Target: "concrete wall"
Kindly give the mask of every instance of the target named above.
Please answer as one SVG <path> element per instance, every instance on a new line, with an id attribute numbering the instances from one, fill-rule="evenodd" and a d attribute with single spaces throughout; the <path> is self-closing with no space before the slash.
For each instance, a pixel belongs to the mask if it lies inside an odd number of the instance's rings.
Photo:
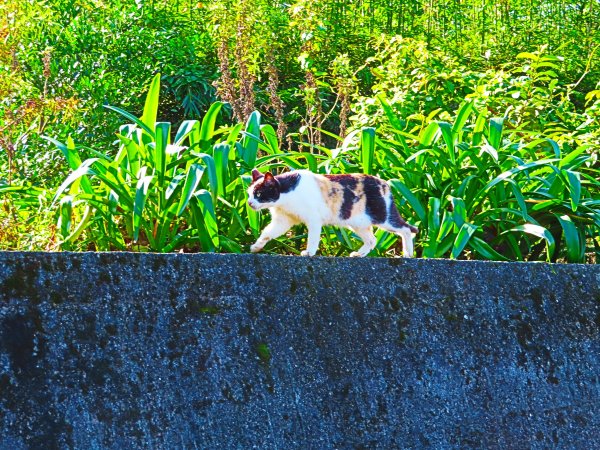
<path id="1" fill-rule="evenodd" d="M 244 448 L 276 449 L 365 448 L 594 448 L 600 441 L 600 270 L 599 266 L 489 263 L 434 260 L 315 258 L 240 255 L 68 254 L 0 253 L 0 448 L 117 448 Z"/>

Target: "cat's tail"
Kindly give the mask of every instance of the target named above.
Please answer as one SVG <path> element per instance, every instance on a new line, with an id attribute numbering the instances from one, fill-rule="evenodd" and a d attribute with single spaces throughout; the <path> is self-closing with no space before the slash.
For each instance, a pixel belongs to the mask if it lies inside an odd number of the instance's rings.
<path id="1" fill-rule="evenodd" d="M 387 222 L 395 228 L 401 229 L 404 228 L 408 228 L 412 234 L 418 234 L 418 228 L 407 223 L 400 215 L 395 204 L 392 199 L 389 209 L 388 213 Z"/>
<path id="2" fill-rule="evenodd" d="M 407 223 L 406 222 L 406 226 L 410 229 L 411 233 L 416 234 L 417 234 L 419 230 L 418 229 L 418 228 Z"/>

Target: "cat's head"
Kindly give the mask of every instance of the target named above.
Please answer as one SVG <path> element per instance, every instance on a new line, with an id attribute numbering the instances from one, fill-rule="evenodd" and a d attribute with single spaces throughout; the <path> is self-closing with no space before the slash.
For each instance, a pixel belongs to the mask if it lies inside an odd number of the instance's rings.
<path id="1" fill-rule="evenodd" d="M 280 185 L 278 181 L 270 172 L 266 172 L 263 176 L 257 169 L 253 169 L 252 174 L 252 183 L 248 189 L 248 202 L 251 208 L 255 210 L 258 210 L 275 206 L 280 197 Z"/>

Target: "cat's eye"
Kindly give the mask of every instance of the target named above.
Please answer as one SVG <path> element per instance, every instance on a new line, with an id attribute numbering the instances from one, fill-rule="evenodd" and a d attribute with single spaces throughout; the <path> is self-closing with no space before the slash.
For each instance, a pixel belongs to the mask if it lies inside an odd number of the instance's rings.
<path id="1" fill-rule="evenodd" d="M 260 192 L 255 194 L 256 199 L 260 199 L 262 196 L 262 195 Z"/>

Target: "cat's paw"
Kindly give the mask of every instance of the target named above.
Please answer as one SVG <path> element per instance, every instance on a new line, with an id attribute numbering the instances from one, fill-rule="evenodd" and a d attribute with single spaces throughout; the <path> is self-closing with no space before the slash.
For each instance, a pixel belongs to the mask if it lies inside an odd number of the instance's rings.
<path id="1" fill-rule="evenodd" d="M 254 245 L 250 246 L 250 250 L 252 253 L 256 253 L 261 251 L 261 250 L 265 247 L 258 244 L 252 244 Z"/>
<path id="2" fill-rule="evenodd" d="M 312 253 L 307 250 L 303 250 L 301 253 L 301 256 L 314 256 L 315 254 L 316 253 Z"/>
<path id="3" fill-rule="evenodd" d="M 363 253 L 357 252 L 356 251 L 349 254 L 350 257 L 363 257 L 367 255 L 361 254 Z"/>

